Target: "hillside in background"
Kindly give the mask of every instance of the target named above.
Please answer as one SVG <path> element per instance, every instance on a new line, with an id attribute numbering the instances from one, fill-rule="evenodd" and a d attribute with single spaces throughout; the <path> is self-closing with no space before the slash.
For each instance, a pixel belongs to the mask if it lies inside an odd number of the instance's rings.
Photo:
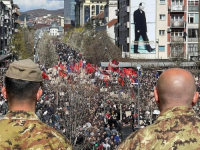
<path id="1" fill-rule="evenodd" d="M 37 10 L 32 10 L 24 12 L 21 12 L 21 16 L 18 18 L 23 21 L 24 19 L 25 14 L 26 16 L 27 21 L 30 17 L 31 18 L 45 16 L 48 14 L 52 14 L 50 15 L 55 16 L 61 15 L 59 16 L 64 16 L 64 9 L 53 10 L 39 9 L 35 9 Z"/>

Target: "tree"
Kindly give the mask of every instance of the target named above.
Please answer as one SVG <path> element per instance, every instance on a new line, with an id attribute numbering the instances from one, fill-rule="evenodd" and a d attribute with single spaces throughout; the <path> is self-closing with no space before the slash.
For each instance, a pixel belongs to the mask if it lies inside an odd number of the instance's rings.
<path id="1" fill-rule="evenodd" d="M 116 59 L 121 57 L 121 52 L 119 48 L 111 41 L 111 39 L 106 32 L 107 31 L 103 31 L 97 32 L 93 30 L 94 29 L 90 30 L 85 28 L 75 28 L 71 30 L 69 30 L 65 36 L 65 40 L 64 42 L 72 48 L 72 49 L 77 50 L 82 53 L 86 60 L 91 63 L 96 64 L 98 64 L 103 61 L 108 61 L 111 59 Z"/>
<path id="2" fill-rule="evenodd" d="M 92 62 L 90 63 L 98 64 L 103 61 L 108 61 L 112 59 L 116 59 L 120 57 L 121 57 L 121 53 L 119 48 L 111 41 L 111 39 L 106 32 L 107 31 L 102 31 L 95 33 L 94 31 L 93 35 L 87 35 L 84 37 L 83 52 L 84 56 L 86 56 L 87 61 Z"/>
<path id="3" fill-rule="evenodd" d="M 23 28 L 22 30 L 24 38 L 25 47 L 27 52 L 29 55 L 31 59 L 33 59 L 34 53 L 34 36 L 35 30 L 30 28 Z"/>
<path id="4" fill-rule="evenodd" d="M 22 28 L 19 28 L 18 32 L 14 34 L 13 33 L 12 40 L 12 52 L 16 54 L 17 56 L 18 54 L 19 59 L 23 59 L 30 58 L 30 53 L 27 51 L 25 43 L 25 39 L 24 35 L 23 30 Z"/>
<path id="5" fill-rule="evenodd" d="M 183 49 L 184 45 L 184 41 L 183 38 L 179 38 L 177 39 L 176 39 L 174 43 L 171 44 L 171 57 L 173 61 L 174 61 L 176 66 L 180 67 L 181 63 L 183 62 L 185 57 L 185 53 Z"/>
<path id="6" fill-rule="evenodd" d="M 39 54 L 39 60 L 43 65 L 44 63 L 45 67 L 49 67 L 49 68 L 53 66 L 57 61 L 57 56 L 58 58 L 55 47 L 53 43 L 52 37 L 46 32 L 45 31 L 42 37 L 38 43 L 37 52 L 35 52 Z"/>

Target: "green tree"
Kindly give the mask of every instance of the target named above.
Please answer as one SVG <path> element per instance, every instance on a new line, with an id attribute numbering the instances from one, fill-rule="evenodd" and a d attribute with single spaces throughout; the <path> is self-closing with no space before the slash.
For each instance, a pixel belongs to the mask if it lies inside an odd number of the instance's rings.
<path id="1" fill-rule="evenodd" d="M 25 40 L 22 28 L 19 28 L 17 33 L 13 34 L 12 39 L 12 52 L 17 54 L 19 57 L 19 59 L 23 59 L 30 58 L 30 55 L 26 49 Z"/>

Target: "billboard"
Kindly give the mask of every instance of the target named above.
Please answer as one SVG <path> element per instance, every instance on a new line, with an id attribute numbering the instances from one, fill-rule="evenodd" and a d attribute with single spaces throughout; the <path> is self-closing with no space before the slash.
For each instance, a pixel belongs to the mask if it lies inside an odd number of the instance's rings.
<path id="1" fill-rule="evenodd" d="M 155 48 L 156 46 L 155 42 L 156 36 L 155 38 L 156 30 L 156 0 L 131 0 L 130 7 L 130 42 L 131 48 L 130 53 L 135 54 L 155 54 L 156 52 Z"/>

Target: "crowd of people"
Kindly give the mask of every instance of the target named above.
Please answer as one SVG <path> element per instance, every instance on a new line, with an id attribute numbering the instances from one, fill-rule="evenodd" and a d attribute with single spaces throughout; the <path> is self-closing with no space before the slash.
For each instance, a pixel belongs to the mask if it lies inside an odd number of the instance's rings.
<path id="1" fill-rule="evenodd" d="M 58 43 L 55 45 L 59 58 L 59 63 L 54 65 L 52 68 L 47 68 L 38 62 L 38 65 L 44 73 L 43 86 L 43 93 L 41 99 L 37 102 L 36 113 L 40 120 L 59 131 L 69 139 L 74 147 L 78 147 L 84 149 L 113 150 L 117 148 L 124 138 L 123 133 L 123 128 L 127 127 L 131 127 L 132 131 L 136 130 L 137 124 L 142 128 L 152 123 L 156 118 L 158 114 L 153 114 L 153 111 L 158 109 L 155 103 L 153 91 L 160 73 L 155 69 L 143 68 L 139 71 L 138 76 L 129 76 L 125 75 L 123 78 L 123 85 L 119 80 L 120 72 L 114 72 L 106 68 L 98 67 L 95 65 L 88 65 L 81 54 L 62 43 Z M 3 76 L 11 60 L 7 60 L 1 67 L 1 74 L 0 85 L 3 86 Z M 197 69 L 193 68 L 187 68 L 195 77 L 196 86 L 199 87 L 199 73 Z M 1 96 L 1 112 L 5 115 L 8 106 L 5 99 Z M 74 69 L 76 64 L 80 64 L 78 70 Z M 138 95 L 140 100 L 140 106 L 138 109 Z M 198 111 L 198 107 L 194 107 L 197 111 Z M 130 80 L 134 77 L 134 81 Z M 138 93 L 138 87 L 139 89 L 139 96 Z M 163 68 L 164 70 L 168 68 Z"/>

